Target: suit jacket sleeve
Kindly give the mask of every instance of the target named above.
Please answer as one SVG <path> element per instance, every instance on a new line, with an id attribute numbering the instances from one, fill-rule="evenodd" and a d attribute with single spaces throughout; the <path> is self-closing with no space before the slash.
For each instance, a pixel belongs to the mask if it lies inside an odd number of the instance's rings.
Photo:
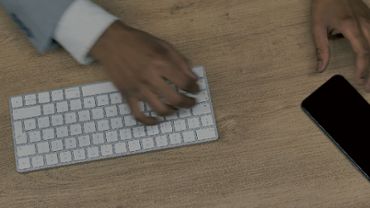
<path id="1" fill-rule="evenodd" d="M 74 0 L 0 0 L 0 5 L 1 3 L 12 18 L 19 26 L 25 33 L 29 39 L 39 52 L 44 52 L 48 49 L 53 45 L 53 37 L 55 29 L 58 23 L 64 12 Z"/>

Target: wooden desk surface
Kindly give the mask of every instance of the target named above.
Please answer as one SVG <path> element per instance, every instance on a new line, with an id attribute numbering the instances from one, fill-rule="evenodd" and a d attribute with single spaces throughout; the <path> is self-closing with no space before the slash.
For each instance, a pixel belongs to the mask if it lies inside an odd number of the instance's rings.
<path id="1" fill-rule="evenodd" d="M 353 55 L 346 40 L 332 43 L 332 61 L 328 71 L 322 74 L 314 74 L 315 58 L 310 32 L 310 1 L 296 0 L 162 0 L 158 1 L 136 0 L 100 0 L 101 4 L 130 24 L 155 34 L 172 42 L 196 64 L 206 65 L 207 69 L 221 138 L 218 142 L 122 158 L 114 159 L 19 175 L 15 170 L 8 106 L 8 97 L 17 94 L 52 89 L 108 79 L 99 65 L 80 67 L 61 49 L 42 56 L 38 55 L 21 33 L 5 14 L 3 10 L 0 11 L 0 84 L 0 104 L 1 108 L 0 127 L 0 207 L 90 207 L 110 207 L 114 208 L 143 207 L 177 208 L 182 207 L 208 207 L 212 208 L 227 207 L 329 207 L 338 208 L 357 207 L 370 207 L 370 184 L 349 162 L 300 109 L 300 102 L 310 93 L 335 73 L 341 73 L 354 84 L 353 65 Z"/>

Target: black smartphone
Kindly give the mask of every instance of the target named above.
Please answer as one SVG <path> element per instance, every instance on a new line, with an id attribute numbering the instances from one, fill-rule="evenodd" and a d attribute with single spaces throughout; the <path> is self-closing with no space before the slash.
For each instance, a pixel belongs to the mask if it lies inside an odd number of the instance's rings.
<path id="1" fill-rule="evenodd" d="M 361 95 L 345 78 L 339 75 L 336 75 L 314 92 L 302 102 L 302 108 L 309 116 L 324 132 L 364 175 L 369 181 L 370 169 L 370 106 L 366 100 Z"/>

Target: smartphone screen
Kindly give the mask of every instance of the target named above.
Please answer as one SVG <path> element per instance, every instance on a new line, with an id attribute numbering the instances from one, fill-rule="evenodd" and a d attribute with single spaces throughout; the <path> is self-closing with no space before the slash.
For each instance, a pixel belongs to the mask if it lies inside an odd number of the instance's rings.
<path id="1" fill-rule="evenodd" d="M 338 147 L 359 169 L 369 180 L 370 170 L 370 106 L 367 102 L 355 89 L 351 84 L 340 75 L 337 75 L 333 77 L 307 98 L 302 103 L 302 108 L 315 122 L 332 140 Z"/>

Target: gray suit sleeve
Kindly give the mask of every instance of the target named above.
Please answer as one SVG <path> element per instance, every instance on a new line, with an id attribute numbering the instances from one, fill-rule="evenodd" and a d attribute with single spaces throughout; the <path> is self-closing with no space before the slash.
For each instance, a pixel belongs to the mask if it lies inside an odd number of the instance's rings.
<path id="1" fill-rule="evenodd" d="M 48 49 L 52 47 L 53 43 L 53 38 L 54 32 L 59 21 L 64 12 L 68 7 L 74 0 L 0 0 L 0 5 L 1 3 L 12 18 L 19 26 L 25 33 L 29 39 L 39 52 L 43 53 Z"/>

